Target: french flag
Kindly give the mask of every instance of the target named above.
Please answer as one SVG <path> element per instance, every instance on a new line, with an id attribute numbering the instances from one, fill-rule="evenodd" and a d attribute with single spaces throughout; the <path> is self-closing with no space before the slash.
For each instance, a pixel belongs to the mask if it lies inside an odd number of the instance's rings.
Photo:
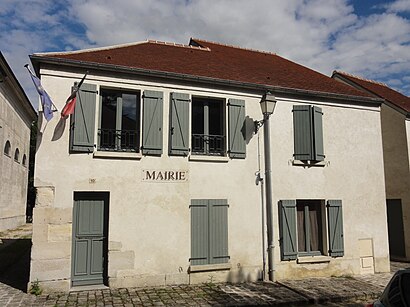
<path id="1" fill-rule="evenodd" d="M 67 98 L 66 103 L 61 113 L 61 117 L 66 118 L 64 117 L 68 117 L 71 114 L 73 114 L 75 107 L 77 98 L 77 94 L 87 75 L 87 73 L 86 73 L 79 83 L 75 86 L 74 87 L 72 92 L 70 96 Z"/>

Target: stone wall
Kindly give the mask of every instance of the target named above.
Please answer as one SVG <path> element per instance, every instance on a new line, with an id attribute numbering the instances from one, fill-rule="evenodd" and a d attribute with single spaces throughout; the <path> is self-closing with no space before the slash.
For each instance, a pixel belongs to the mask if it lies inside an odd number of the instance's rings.
<path id="1" fill-rule="evenodd" d="M 4 82 L 0 82 L 0 146 L 1 150 L 0 157 L 0 231 L 7 229 L 12 229 L 24 224 L 26 215 L 27 184 L 28 180 L 29 153 L 30 145 L 30 131 L 31 123 L 24 114 L 21 104 L 21 100 L 14 93 L 7 80 Z M 8 140 L 11 146 L 9 155 L 4 154 L 5 145 Z M 19 151 L 19 157 L 15 161 L 15 154 L 17 148 Z M 25 163 L 23 163 L 23 157 L 25 157 Z"/>

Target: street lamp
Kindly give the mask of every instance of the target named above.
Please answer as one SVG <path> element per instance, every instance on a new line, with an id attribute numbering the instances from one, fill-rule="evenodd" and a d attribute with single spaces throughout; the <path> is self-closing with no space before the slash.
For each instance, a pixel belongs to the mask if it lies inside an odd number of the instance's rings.
<path id="1" fill-rule="evenodd" d="M 269 92 L 266 92 L 262 97 L 260 103 L 261 111 L 264 116 L 263 120 L 257 121 L 254 122 L 255 126 L 255 134 L 259 129 L 259 128 L 263 126 L 266 120 L 268 120 L 271 114 L 273 114 L 276 104 L 276 97 Z"/>
<path id="2" fill-rule="evenodd" d="M 274 95 L 269 92 L 266 92 L 263 96 L 260 102 L 261 110 L 262 110 L 262 114 L 267 114 L 269 117 L 272 113 L 273 114 L 276 104 L 277 101 Z"/>
<path id="3" fill-rule="evenodd" d="M 266 92 L 263 96 L 260 102 L 261 109 L 264 117 L 262 121 L 255 121 L 255 133 L 263 124 L 264 130 L 264 147 L 265 169 L 265 173 L 266 213 L 267 228 L 268 258 L 268 272 L 270 281 L 274 281 L 274 256 L 273 213 L 272 197 L 271 174 L 271 165 L 270 142 L 270 131 L 269 118 L 273 113 L 277 102 L 275 96 L 270 93 L 271 92 Z"/>

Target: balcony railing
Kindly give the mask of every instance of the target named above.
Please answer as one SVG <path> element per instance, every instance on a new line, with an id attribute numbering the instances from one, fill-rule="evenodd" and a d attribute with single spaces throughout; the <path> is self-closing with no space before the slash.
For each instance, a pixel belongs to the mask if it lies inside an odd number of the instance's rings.
<path id="1" fill-rule="evenodd" d="M 115 151 L 138 152 L 139 150 L 139 131 L 133 130 L 126 130 L 104 129 L 99 129 L 98 131 L 99 141 L 99 145 L 98 150 L 109 151 Z"/>
<path id="2" fill-rule="evenodd" d="M 196 134 L 192 134 L 192 154 L 201 155 L 210 155 L 223 156 L 225 153 L 225 136 L 221 135 L 210 135 Z"/>

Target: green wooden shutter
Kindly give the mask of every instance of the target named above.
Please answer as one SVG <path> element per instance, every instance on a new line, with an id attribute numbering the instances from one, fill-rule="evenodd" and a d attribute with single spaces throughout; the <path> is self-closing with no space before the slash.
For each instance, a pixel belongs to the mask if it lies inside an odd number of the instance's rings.
<path id="1" fill-rule="evenodd" d="M 208 200 L 201 200 L 193 199 L 190 206 L 191 214 L 191 256 L 190 260 L 192 265 L 198 265 L 209 264 L 209 232 L 208 209 Z"/>
<path id="2" fill-rule="evenodd" d="M 297 246 L 296 223 L 296 200 L 280 200 L 280 222 L 279 226 L 280 230 L 281 252 L 281 260 L 293 260 L 297 258 Z"/>
<path id="3" fill-rule="evenodd" d="M 344 255 L 344 247 L 343 228 L 342 205 L 342 200 L 328 200 L 327 204 L 328 218 L 329 247 L 329 252 L 330 256 L 336 257 L 340 257 Z"/>
<path id="4" fill-rule="evenodd" d="M 151 91 L 146 90 L 148 91 L 144 91 L 143 98 L 143 143 L 142 150 L 143 154 L 152 155 L 161 155 L 162 153 L 163 134 L 162 130 L 163 120 L 163 92 Z"/>
<path id="5" fill-rule="evenodd" d="M 312 151 L 312 138 L 311 111 L 311 107 L 308 105 L 294 105 L 293 108 L 294 139 L 294 160 L 313 160 Z"/>
<path id="6" fill-rule="evenodd" d="M 229 259 L 228 248 L 228 204 L 226 199 L 212 199 L 208 201 L 209 207 L 209 228 L 210 264 L 227 263 Z"/>
<path id="7" fill-rule="evenodd" d="M 246 158 L 245 121 L 245 101 L 236 99 L 229 99 L 228 105 L 229 121 L 228 142 L 229 140 L 229 156 L 232 158 Z"/>
<path id="8" fill-rule="evenodd" d="M 70 121 L 70 152 L 92 152 L 94 145 L 94 133 L 95 119 L 96 97 L 97 93 L 96 89 L 96 85 L 83 83 L 77 94 L 77 99 L 75 109 Z"/>
<path id="9" fill-rule="evenodd" d="M 170 124 L 170 136 L 169 155 L 181 155 L 185 156 L 188 155 L 189 147 L 189 95 L 180 93 L 171 93 Z"/>
<path id="10" fill-rule="evenodd" d="M 323 140 L 323 129 L 322 118 L 323 116 L 322 109 L 318 107 L 314 106 L 313 109 L 313 114 L 314 146 L 314 160 L 317 161 L 323 161 L 325 157 L 324 153 Z"/>

